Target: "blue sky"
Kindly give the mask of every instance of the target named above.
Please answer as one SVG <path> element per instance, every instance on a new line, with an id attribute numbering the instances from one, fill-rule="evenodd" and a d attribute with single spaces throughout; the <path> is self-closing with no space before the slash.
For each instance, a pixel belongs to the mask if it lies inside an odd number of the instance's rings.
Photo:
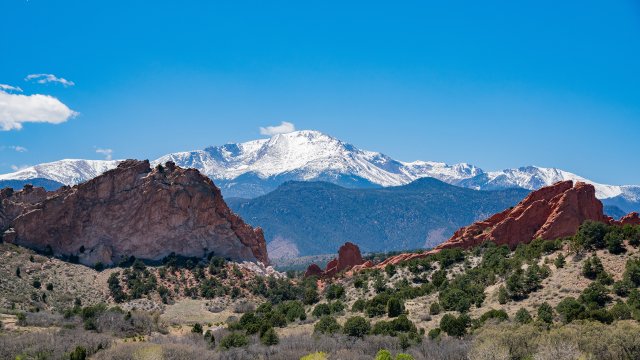
<path id="1" fill-rule="evenodd" d="M 317 129 L 366 149 L 380 151 L 400 160 L 429 160 L 473 163 L 488 171 L 531 164 L 565 169 L 602 183 L 640 185 L 640 6 L 637 1 L 434 2 L 256 1 L 94 1 L 5 0 L 0 5 L 0 83 L 20 88 L 23 92 L 4 90 L 5 99 L 16 100 L 15 95 L 48 95 L 58 102 L 54 116 L 71 117 L 60 124 L 24 122 L 21 129 L 0 131 L 0 172 L 9 172 L 12 168 L 65 158 L 105 158 L 97 149 L 111 149 L 113 158 L 157 158 L 165 153 L 260 138 L 259 127 L 289 121 L 299 129 Z M 39 78 L 25 81 L 28 74 L 52 74 L 73 84 Z"/>

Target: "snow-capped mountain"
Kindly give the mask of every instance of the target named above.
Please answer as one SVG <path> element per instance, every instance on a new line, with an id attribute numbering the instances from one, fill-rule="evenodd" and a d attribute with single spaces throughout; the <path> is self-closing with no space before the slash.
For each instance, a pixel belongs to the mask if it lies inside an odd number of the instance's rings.
<path id="1" fill-rule="evenodd" d="M 391 186 L 402 185 L 423 177 L 433 177 L 446 182 L 453 182 L 481 174 L 482 170 L 467 164 L 448 165 L 444 163 L 418 161 L 411 163 L 404 163 L 377 152 L 361 150 L 349 144 L 317 131 L 298 131 L 290 133 L 276 135 L 268 139 L 261 139 L 238 144 L 230 144 L 193 151 L 169 154 L 156 160 L 155 163 L 163 163 L 170 160 L 179 165 L 197 168 L 215 180 L 230 180 L 249 175 L 264 179 L 286 176 L 296 180 L 313 180 L 346 177 L 355 178 L 380 186 Z"/>
<path id="2" fill-rule="evenodd" d="M 116 167 L 119 162 L 118 160 L 94 160 L 72 159 L 66 159 L 53 162 L 45 163 L 25 168 L 9 174 L 0 175 L 0 181 L 5 180 L 49 179 L 65 185 L 74 185 L 88 180 Z"/>
<path id="3" fill-rule="evenodd" d="M 271 191 L 286 181 L 293 180 L 311 181 L 316 180 L 327 181 L 348 187 L 380 187 L 404 185 L 422 177 L 432 177 L 451 184 L 470 188 L 487 190 L 519 187 L 532 190 L 564 180 L 582 181 L 593 184 L 596 188 L 598 197 L 605 200 L 605 204 L 616 205 L 625 211 L 640 210 L 640 185 L 623 186 L 599 184 L 572 173 L 557 169 L 531 166 L 505 170 L 485 172 L 480 168 L 464 163 L 450 165 L 439 162 L 423 161 L 401 162 L 381 153 L 359 149 L 352 145 L 320 132 L 307 130 L 276 135 L 270 138 L 212 147 L 200 150 L 172 153 L 151 162 L 155 165 L 171 161 L 182 167 L 196 168 L 213 179 L 227 197 L 255 197 Z M 62 160 L 38 165 L 5 175 L 0 175 L 0 182 L 11 180 L 48 179 L 67 185 L 73 185 L 87 180 L 117 166 L 118 160 Z"/>
<path id="4" fill-rule="evenodd" d="M 533 190 L 561 181 L 570 180 L 584 182 L 592 184 L 596 187 L 596 196 L 602 199 L 615 197 L 623 194 L 625 186 L 608 185 L 596 183 L 580 176 L 563 170 L 552 168 L 545 168 L 533 166 L 527 166 L 514 169 L 486 172 L 469 179 L 461 180 L 460 185 L 471 188 L 482 190 L 503 189 L 507 187 L 518 187 Z"/>

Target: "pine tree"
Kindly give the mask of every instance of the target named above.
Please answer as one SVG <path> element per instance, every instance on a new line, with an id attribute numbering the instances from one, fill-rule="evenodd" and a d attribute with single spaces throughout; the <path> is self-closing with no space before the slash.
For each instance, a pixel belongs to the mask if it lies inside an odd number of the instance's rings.
<path id="1" fill-rule="evenodd" d="M 269 328 L 269 329 L 265 331 L 263 335 L 260 338 L 261 343 L 266 346 L 270 346 L 279 344 L 279 339 L 277 335 L 277 334 L 273 328 Z"/>

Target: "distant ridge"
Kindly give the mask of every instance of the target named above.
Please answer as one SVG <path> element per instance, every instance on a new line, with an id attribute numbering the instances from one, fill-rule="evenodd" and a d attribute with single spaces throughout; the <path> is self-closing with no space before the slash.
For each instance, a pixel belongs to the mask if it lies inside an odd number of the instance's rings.
<path id="1" fill-rule="evenodd" d="M 494 191 L 480 191 L 454 186 L 432 178 L 423 178 L 406 185 L 374 189 L 349 189 L 325 182 L 286 182 L 269 194 L 253 199 L 227 198 L 227 202 L 231 209 L 253 226 L 260 226 L 264 231 L 270 257 L 294 257 L 330 253 L 347 241 L 358 245 L 363 252 L 381 252 L 434 247 L 448 238 L 459 228 L 516 204 L 528 194 L 528 189 L 510 189 Z"/>

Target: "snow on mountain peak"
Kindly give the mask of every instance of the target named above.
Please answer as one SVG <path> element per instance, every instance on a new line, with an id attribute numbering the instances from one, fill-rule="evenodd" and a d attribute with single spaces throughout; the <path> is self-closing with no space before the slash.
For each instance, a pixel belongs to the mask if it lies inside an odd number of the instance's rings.
<path id="1" fill-rule="evenodd" d="M 64 159 L 55 162 L 45 163 L 29 167 L 12 173 L 0 175 L 0 180 L 25 180 L 37 178 L 43 178 L 53 180 L 66 185 L 74 185 L 88 180 L 116 167 L 121 160 L 94 160 L 72 159 Z"/>
<path id="2" fill-rule="evenodd" d="M 619 186 L 599 184 L 569 172 L 554 168 L 531 166 L 487 172 L 471 164 L 461 163 L 451 165 L 441 162 L 425 161 L 401 162 L 379 152 L 363 150 L 324 133 L 312 130 L 301 130 L 241 143 L 233 143 L 197 150 L 167 154 L 151 163 L 155 165 L 171 161 L 182 167 L 195 168 L 224 185 L 227 190 L 251 178 L 246 195 L 256 196 L 287 180 L 328 180 L 340 183 L 340 179 L 347 179 L 347 183 L 359 186 L 366 184 L 384 186 L 403 185 L 423 177 L 432 177 L 451 184 L 477 189 L 489 190 L 519 187 L 532 190 L 561 181 L 569 180 L 586 182 L 595 185 L 597 198 L 604 199 L 621 196 L 628 201 L 640 202 L 640 186 L 633 185 Z M 0 180 L 25 180 L 44 177 L 70 186 L 90 179 L 108 170 L 116 167 L 119 161 L 67 159 L 33 166 L 10 174 L 0 175 Z M 255 181 L 268 182 L 268 186 L 260 187 Z"/>
<path id="3" fill-rule="evenodd" d="M 352 145 L 318 131 L 308 130 L 302 130 L 289 133 L 275 135 L 271 137 L 238 144 L 228 144 L 191 152 L 170 154 L 158 159 L 156 164 L 171 160 L 182 166 L 196 167 L 214 179 L 234 179 L 244 174 L 251 173 L 264 179 L 274 176 L 295 172 L 299 180 L 312 180 L 327 174 L 351 176 L 355 176 L 382 186 L 392 186 L 406 184 L 418 178 L 428 176 L 435 177 L 444 181 L 471 177 L 481 172 L 478 168 L 465 164 L 448 165 L 443 163 L 427 162 L 404 163 L 377 152 L 362 150 Z"/>

